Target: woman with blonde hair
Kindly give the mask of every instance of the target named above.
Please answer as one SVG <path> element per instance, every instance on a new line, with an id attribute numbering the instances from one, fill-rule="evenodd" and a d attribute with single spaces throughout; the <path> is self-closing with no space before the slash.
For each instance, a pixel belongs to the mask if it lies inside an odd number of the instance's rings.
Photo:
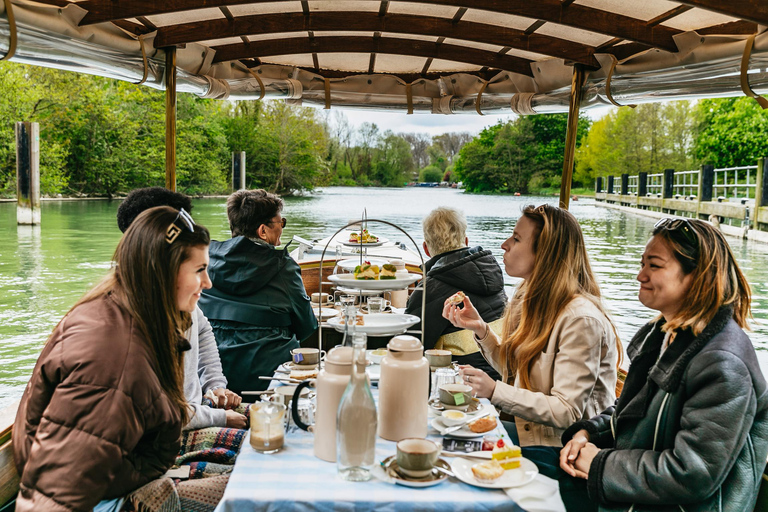
<path id="1" fill-rule="evenodd" d="M 483 321 L 468 298 L 461 308 L 446 301 L 443 313 L 455 326 L 472 330 L 483 354 L 502 376 L 502 381 L 494 381 L 479 369 L 462 367 L 464 379 L 480 397 L 487 398 L 504 412 L 514 417 L 514 424 L 507 427 L 512 441 L 524 447 L 539 446 L 546 448 L 527 453 L 548 473 L 556 473 L 561 433 L 576 421 L 588 418 L 614 402 L 617 371 L 621 348 L 615 329 L 601 305 L 600 290 L 590 266 L 580 226 L 574 216 L 566 210 L 548 205 L 525 207 L 511 237 L 502 244 L 504 266 L 508 275 L 523 279 L 505 312 L 503 334 L 499 336 Z"/>
<path id="2" fill-rule="evenodd" d="M 119 511 L 128 493 L 165 473 L 179 452 L 181 427 L 187 422 L 189 411 L 184 395 L 183 353 L 190 347 L 183 334 L 192 324 L 191 316 L 203 289 L 211 286 L 207 275 L 209 234 L 204 227 L 196 225 L 185 211 L 158 206 L 142 213 L 130 226 L 116 248 L 113 270 L 69 311 L 56 327 L 42 351 L 20 403 L 13 431 L 14 460 L 21 479 L 16 511 L 23 512 L 37 510 L 66 511 Z"/>
<path id="3" fill-rule="evenodd" d="M 660 314 L 640 329 L 626 349 L 632 362 L 621 397 L 614 406 L 591 419 L 574 424 L 564 434 L 560 466 L 574 478 L 568 485 L 582 484 L 582 497 L 565 501 L 570 510 L 699 511 L 753 511 L 768 451 L 768 391 L 751 341 L 744 332 L 750 313 L 750 289 L 723 234 L 704 221 L 666 218 L 658 222 L 641 258 L 639 301 Z"/>

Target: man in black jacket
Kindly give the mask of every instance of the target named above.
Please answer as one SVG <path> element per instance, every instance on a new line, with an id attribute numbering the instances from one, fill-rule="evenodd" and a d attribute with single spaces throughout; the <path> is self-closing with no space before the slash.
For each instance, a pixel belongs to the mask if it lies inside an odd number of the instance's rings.
<path id="1" fill-rule="evenodd" d="M 460 291 L 464 292 L 486 322 L 493 322 L 503 315 L 506 304 L 502 271 L 490 250 L 483 250 L 480 246 L 469 248 L 466 234 L 467 222 L 462 212 L 453 208 L 439 207 L 431 212 L 423 221 L 424 251 L 431 259 L 425 263 L 425 272 L 428 278 L 426 304 L 424 315 L 426 328 L 423 339 L 425 349 L 438 348 L 448 349 L 454 354 L 453 359 L 461 364 L 470 364 L 485 371 L 495 379 L 501 380 L 498 375 L 482 356 L 474 342 L 459 344 L 444 343 L 451 339 L 442 336 L 460 331 L 441 315 L 446 298 Z M 421 316 L 423 284 L 415 290 L 408 301 L 406 313 Z"/>

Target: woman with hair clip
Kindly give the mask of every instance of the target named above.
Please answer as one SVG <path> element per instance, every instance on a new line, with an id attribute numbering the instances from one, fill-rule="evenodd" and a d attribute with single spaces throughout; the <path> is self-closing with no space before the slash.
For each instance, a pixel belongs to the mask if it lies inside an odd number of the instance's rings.
<path id="1" fill-rule="evenodd" d="M 626 350 L 632 362 L 621 397 L 614 406 L 589 420 L 574 424 L 563 435 L 564 446 L 560 459 L 561 468 L 574 478 L 571 484 L 581 482 L 582 497 L 566 503 L 570 510 L 697 511 L 722 511 L 745 512 L 753 510 L 768 452 L 768 394 L 752 343 L 744 331 L 750 312 L 750 289 L 723 234 L 701 220 L 664 218 L 657 223 L 645 248 L 637 278 L 640 283 L 639 301 L 660 314 L 638 331 Z"/>
<path id="2" fill-rule="evenodd" d="M 183 354 L 190 346 L 182 334 L 191 326 L 191 315 L 203 289 L 211 286 L 207 275 L 209 234 L 204 227 L 196 225 L 185 211 L 160 206 L 142 213 L 129 227 L 115 250 L 113 271 L 80 299 L 55 328 L 44 347 L 20 403 L 13 431 L 14 460 L 21 479 L 16 511 L 119 511 L 128 493 L 165 473 L 179 453 L 181 427 L 187 422 L 188 410 L 183 388 Z"/>
<path id="3" fill-rule="evenodd" d="M 562 432 L 576 421 L 588 418 L 614 402 L 618 362 L 622 349 L 614 328 L 603 309 L 599 287 L 590 266 L 580 226 L 574 216 L 566 210 L 548 205 L 525 207 L 511 237 L 502 244 L 504 266 L 508 275 L 523 279 L 505 312 L 501 337 L 489 329 L 469 299 L 464 299 L 463 309 L 446 301 L 442 315 L 458 327 L 472 330 L 484 356 L 502 376 L 502 381 L 494 381 L 484 372 L 470 366 L 461 367 L 465 383 L 471 386 L 478 397 L 487 398 L 498 408 L 514 417 L 514 424 L 505 424 L 513 442 L 523 447 L 523 453 L 536 462 L 543 473 L 558 477 L 558 458 Z"/>

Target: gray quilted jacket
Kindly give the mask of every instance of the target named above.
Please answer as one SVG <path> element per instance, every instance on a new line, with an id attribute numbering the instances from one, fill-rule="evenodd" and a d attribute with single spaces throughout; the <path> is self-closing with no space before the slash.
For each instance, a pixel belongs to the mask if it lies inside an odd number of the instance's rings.
<path id="1" fill-rule="evenodd" d="M 564 433 L 562 441 L 567 442 L 578 429 L 585 428 L 590 432 L 590 440 L 602 449 L 591 463 L 588 481 L 589 496 L 604 511 L 629 511 L 743 512 L 752 511 L 768 451 L 768 396 L 765 383 L 751 341 L 732 318 L 732 309 L 724 306 L 700 335 L 694 338 L 690 331 L 679 332 L 675 340 L 659 358 L 663 335 L 660 321 L 643 326 L 626 350 L 632 362 L 622 394 L 615 406 L 589 420 L 575 424 Z"/>

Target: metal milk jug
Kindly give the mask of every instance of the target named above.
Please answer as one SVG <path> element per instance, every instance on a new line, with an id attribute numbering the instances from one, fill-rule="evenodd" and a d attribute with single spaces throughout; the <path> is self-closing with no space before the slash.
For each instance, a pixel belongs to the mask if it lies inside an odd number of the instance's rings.
<path id="1" fill-rule="evenodd" d="M 352 359 L 353 347 L 335 347 L 328 352 L 323 369 L 319 372 L 316 382 L 316 403 L 315 422 L 313 427 L 305 425 L 299 417 L 296 406 L 298 398 L 303 388 L 309 385 L 309 381 L 302 382 L 297 388 L 294 394 L 293 410 L 294 410 L 293 418 L 296 425 L 305 430 L 312 430 L 314 434 L 314 455 L 323 460 L 331 462 L 336 462 L 337 413 L 341 398 L 349 382 L 352 369 Z"/>
<path id="2" fill-rule="evenodd" d="M 379 384 L 379 408 L 378 431 L 380 437 L 395 442 L 405 438 L 426 438 L 428 427 L 428 402 L 430 371 L 428 360 L 423 357 L 423 346 L 417 338 L 407 335 L 393 337 L 387 346 L 388 352 L 381 362 L 381 374 Z"/>

